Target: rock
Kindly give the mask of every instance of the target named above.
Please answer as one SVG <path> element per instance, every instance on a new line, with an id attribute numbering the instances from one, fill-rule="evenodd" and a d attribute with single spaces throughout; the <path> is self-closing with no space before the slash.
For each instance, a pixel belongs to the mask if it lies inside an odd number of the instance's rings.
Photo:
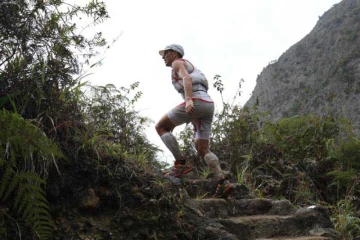
<path id="1" fill-rule="evenodd" d="M 298 218 L 298 220 L 303 222 L 303 224 L 310 225 L 316 223 L 317 227 L 328 228 L 333 228 L 333 225 L 328 215 L 328 214 L 327 210 L 323 207 L 319 206 L 317 206 L 313 208 L 306 208 L 298 209 L 294 215 Z"/>
<path id="2" fill-rule="evenodd" d="M 338 239 L 340 240 L 342 238 L 341 234 L 336 231 L 332 228 L 325 228 L 317 227 L 309 232 L 311 233 L 309 234 L 316 236 L 328 237 L 332 239 Z"/>
<path id="3" fill-rule="evenodd" d="M 172 176 L 168 175 L 164 175 L 164 179 L 168 180 L 169 181 L 174 185 L 177 186 L 181 186 L 181 180 L 178 178 L 176 178 Z"/>
<path id="4" fill-rule="evenodd" d="M 79 208 L 84 209 L 94 210 L 98 209 L 100 200 L 99 197 L 97 197 L 94 190 L 90 188 L 90 189 L 87 190 L 85 194 L 81 197 L 80 201 Z"/>
<path id="5" fill-rule="evenodd" d="M 224 228 L 221 224 L 217 223 L 213 223 L 211 224 L 205 228 L 205 235 L 206 239 L 210 239 L 227 240 L 238 240 L 237 236 L 231 234 L 224 230 Z"/>
<path id="6" fill-rule="evenodd" d="M 232 197 L 236 199 L 242 199 L 248 197 L 249 197 L 249 190 L 245 185 L 241 184 L 234 184 L 235 192 L 234 190 L 234 194 L 233 192 L 231 196 Z"/>
<path id="7" fill-rule="evenodd" d="M 268 213 L 269 214 L 283 215 L 287 215 L 295 213 L 296 211 L 295 207 L 289 202 L 291 201 L 285 200 L 280 200 L 278 201 L 274 201 L 271 208 Z"/>

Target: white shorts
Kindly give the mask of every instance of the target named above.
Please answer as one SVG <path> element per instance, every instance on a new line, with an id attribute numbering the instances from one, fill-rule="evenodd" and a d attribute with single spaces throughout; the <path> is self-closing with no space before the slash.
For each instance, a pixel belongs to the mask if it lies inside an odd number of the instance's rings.
<path id="1" fill-rule="evenodd" d="M 214 110 L 214 103 L 206 101 L 199 99 L 193 99 L 195 111 L 195 113 L 191 115 L 188 115 L 185 110 L 185 103 L 183 103 L 170 110 L 167 114 L 171 122 L 176 126 L 181 125 L 185 123 L 189 123 L 194 119 L 196 123 L 196 128 L 197 130 L 195 134 L 195 139 L 210 139 L 211 129 L 211 125 L 213 120 Z"/>

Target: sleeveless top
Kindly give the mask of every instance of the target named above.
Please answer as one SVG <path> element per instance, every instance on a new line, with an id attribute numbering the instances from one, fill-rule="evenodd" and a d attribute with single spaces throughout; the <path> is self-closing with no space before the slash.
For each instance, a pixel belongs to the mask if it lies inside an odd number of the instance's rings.
<path id="1" fill-rule="evenodd" d="M 213 102 L 211 98 L 207 92 L 208 88 L 208 82 L 204 74 L 187 60 L 183 59 L 178 59 L 175 61 L 182 61 L 185 63 L 185 67 L 190 76 L 192 80 L 192 99 L 195 100 L 202 100 L 208 102 Z M 177 73 L 172 69 L 172 83 L 175 89 L 182 95 L 183 99 L 185 99 L 185 93 L 184 88 L 183 79 L 179 77 Z"/>

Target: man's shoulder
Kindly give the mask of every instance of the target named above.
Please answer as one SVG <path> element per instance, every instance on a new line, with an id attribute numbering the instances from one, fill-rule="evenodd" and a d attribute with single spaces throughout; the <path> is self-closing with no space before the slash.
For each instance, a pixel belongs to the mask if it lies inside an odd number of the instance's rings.
<path id="1" fill-rule="evenodd" d="M 173 61 L 172 66 L 173 67 L 177 67 L 186 65 L 185 64 L 185 60 L 183 59 L 177 59 Z"/>
<path id="2" fill-rule="evenodd" d="M 185 63 L 187 60 L 180 58 L 176 59 L 174 61 L 175 64 L 175 62 L 180 63 Z"/>

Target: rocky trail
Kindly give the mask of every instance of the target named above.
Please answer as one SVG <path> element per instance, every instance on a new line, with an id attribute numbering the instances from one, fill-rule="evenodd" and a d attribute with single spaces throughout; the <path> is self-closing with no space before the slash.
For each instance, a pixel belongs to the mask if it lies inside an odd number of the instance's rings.
<path id="1" fill-rule="evenodd" d="M 164 239 L 180 240 L 185 239 L 220 240 L 339 240 L 343 237 L 335 230 L 328 211 L 325 207 L 315 206 L 297 207 L 287 200 L 278 200 L 255 197 L 245 185 L 234 183 L 235 190 L 228 199 L 212 199 L 217 183 L 211 178 L 207 179 L 194 171 L 179 178 L 169 178 L 159 181 L 163 176 L 162 171 L 153 174 L 134 190 L 140 200 L 138 206 L 128 207 L 124 205 L 122 211 L 110 208 L 114 199 L 109 189 L 96 188 L 85 191 L 74 205 L 62 206 L 54 220 L 57 237 L 53 239 L 62 240 L 72 239 L 95 240 L 105 239 L 114 240 L 132 240 L 147 239 L 151 240 Z M 170 197 L 174 197 L 180 200 L 174 204 L 179 204 L 174 212 L 170 211 L 169 221 L 160 221 L 152 216 L 166 215 Z M 181 214 L 182 227 L 179 232 L 173 232 L 172 225 L 173 218 L 171 214 Z M 145 215 L 145 219 L 140 217 Z"/>
<path id="2" fill-rule="evenodd" d="M 205 235 L 206 239 L 211 240 L 219 239 L 224 240 L 310 240 L 341 239 L 340 234 L 334 230 L 333 224 L 330 220 L 327 209 L 320 206 L 311 206 L 300 208 L 294 206 L 287 200 L 275 200 L 251 197 L 248 188 L 240 184 L 235 184 L 235 190 L 228 199 L 212 199 L 211 197 L 216 187 L 215 182 L 208 179 L 200 179 L 195 173 L 191 173 L 184 176 L 180 179 L 182 184 L 175 180 L 175 186 L 185 189 L 189 197 L 186 205 L 209 222 Z"/>

